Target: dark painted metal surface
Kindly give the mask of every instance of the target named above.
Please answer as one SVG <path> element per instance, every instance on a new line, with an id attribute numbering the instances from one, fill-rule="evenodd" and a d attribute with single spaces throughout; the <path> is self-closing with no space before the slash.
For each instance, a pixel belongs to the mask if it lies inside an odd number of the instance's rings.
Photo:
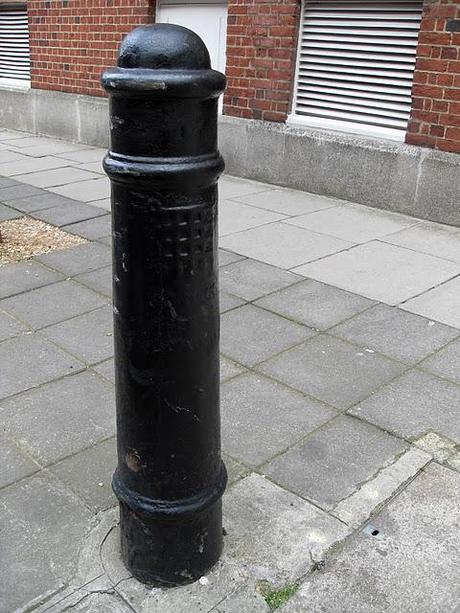
<path id="1" fill-rule="evenodd" d="M 117 413 L 118 466 L 112 483 L 120 503 L 122 556 L 127 567 L 143 582 L 158 585 L 177 585 L 198 579 L 218 561 L 222 547 L 221 497 L 226 486 L 226 471 L 220 456 L 219 373 L 219 326 L 217 260 L 217 180 L 225 165 L 217 149 L 217 100 L 225 85 L 225 76 L 211 69 L 208 51 L 199 37 L 183 27 L 161 24 L 136 28 L 121 43 L 117 67 L 104 72 L 101 82 L 110 95 L 111 146 L 103 165 L 111 180 L 114 247 L 114 325 Z"/>

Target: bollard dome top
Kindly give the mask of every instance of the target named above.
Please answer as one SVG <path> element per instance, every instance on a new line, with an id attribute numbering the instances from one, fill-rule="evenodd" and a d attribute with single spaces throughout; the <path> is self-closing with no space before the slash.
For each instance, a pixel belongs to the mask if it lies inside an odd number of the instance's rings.
<path id="1" fill-rule="evenodd" d="M 123 40 L 119 49 L 118 66 L 122 68 L 142 68 L 162 70 L 175 69 L 193 70 L 198 69 L 210 69 L 211 65 L 209 53 L 204 43 L 199 36 L 187 28 L 171 24 L 162 23 L 138 27 L 130 32 Z"/>

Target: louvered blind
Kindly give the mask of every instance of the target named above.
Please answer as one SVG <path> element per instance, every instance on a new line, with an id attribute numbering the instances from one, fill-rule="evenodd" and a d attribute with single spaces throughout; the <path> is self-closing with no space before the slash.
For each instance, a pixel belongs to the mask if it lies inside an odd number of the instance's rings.
<path id="1" fill-rule="evenodd" d="M 0 79 L 10 81 L 12 84 L 30 81 L 30 64 L 29 41 L 27 12 L 26 5 L 18 4 L 0 4 Z"/>
<path id="2" fill-rule="evenodd" d="M 422 0 L 396 0 L 383 2 L 375 0 L 323 0 L 315 3 L 305 0 L 303 4 L 297 76 L 295 110 L 296 116 L 321 119 L 329 121 L 334 128 L 334 122 L 345 122 L 405 131 L 411 105 L 411 93 L 417 41 L 422 11 Z"/>

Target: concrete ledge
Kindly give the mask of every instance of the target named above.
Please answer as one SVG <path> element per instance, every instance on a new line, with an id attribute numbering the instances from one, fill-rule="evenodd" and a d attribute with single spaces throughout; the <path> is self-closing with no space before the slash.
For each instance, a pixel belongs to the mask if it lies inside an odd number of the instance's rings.
<path id="1" fill-rule="evenodd" d="M 229 173 L 274 184 L 331 196 L 439 222 L 460 226 L 460 155 L 441 152 L 381 139 L 356 136 L 337 132 L 287 126 L 283 124 L 246 120 L 224 116 L 220 120 L 219 144 Z M 106 99 L 42 90 L 19 91 L 1 89 L 0 94 L 0 127 L 22 130 L 102 147 L 108 146 L 108 111 Z"/>

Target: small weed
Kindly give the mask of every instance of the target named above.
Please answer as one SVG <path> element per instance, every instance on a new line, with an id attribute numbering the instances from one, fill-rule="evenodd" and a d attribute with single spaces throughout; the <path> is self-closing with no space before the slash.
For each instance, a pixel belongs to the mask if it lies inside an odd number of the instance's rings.
<path id="1" fill-rule="evenodd" d="M 296 584 L 288 584 L 278 589 L 271 588 L 269 584 L 265 584 L 260 586 L 260 593 L 264 598 L 271 611 L 274 611 L 286 603 L 297 591 L 299 586 Z"/>

